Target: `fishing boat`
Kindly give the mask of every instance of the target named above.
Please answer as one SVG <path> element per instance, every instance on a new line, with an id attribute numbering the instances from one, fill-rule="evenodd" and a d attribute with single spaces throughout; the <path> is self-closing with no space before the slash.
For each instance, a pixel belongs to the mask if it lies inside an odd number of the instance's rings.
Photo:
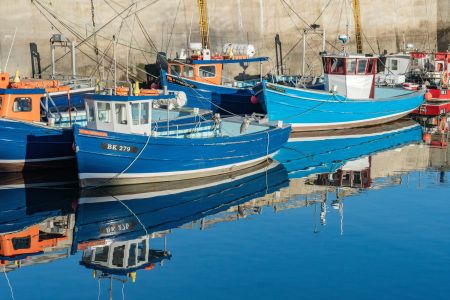
<path id="1" fill-rule="evenodd" d="M 292 125 L 292 131 L 308 131 L 351 128 L 386 123 L 400 118 L 408 114 L 421 105 L 424 100 L 424 91 L 410 91 L 402 89 L 382 88 L 375 88 L 375 79 L 377 59 L 376 55 L 348 54 L 345 50 L 337 55 L 326 54 L 322 55 L 325 89 L 322 91 L 297 87 L 290 87 L 265 81 L 258 93 L 259 102 L 264 103 L 265 110 L 270 120 L 281 120 Z M 349 38 L 345 36 L 340 36 L 341 40 L 345 44 Z"/>
<path id="2" fill-rule="evenodd" d="M 114 185 L 169 181 L 203 177 L 247 168 L 258 164 L 271 158 L 288 139 L 291 127 L 280 122 L 272 123 L 265 119 L 253 120 L 249 117 L 238 117 L 220 118 L 219 114 L 210 120 L 201 120 L 179 124 L 175 122 L 160 122 L 154 127 L 148 126 L 152 121 L 152 107 L 148 97 L 108 96 L 91 94 L 86 100 L 87 111 L 91 111 L 94 106 L 102 109 L 97 111 L 101 117 L 89 119 L 86 127 L 75 126 L 74 135 L 80 185 L 84 187 L 102 185 Z"/>
<path id="3" fill-rule="evenodd" d="M 450 79 L 450 51 L 444 52 L 438 52 L 434 53 L 434 70 L 425 73 L 424 78 L 425 84 L 428 91 L 431 95 L 427 96 L 427 101 L 432 102 L 450 102 L 450 93 L 449 89 Z"/>
<path id="4" fill-rule="evenodd" d="M 95 114 L 97 108 L 90 107 L 90 112 L 80 111 L 54 111 L 46 96 L 48 87 L 52 83 L 52 89 L 68 89 L 57 82 L 45 80 L 14 81 L 10 82 L 9 74 L 0 74 L 0 172 L 18 172 L 44 168 L 67 168 L 75 171 L 75 153 L 73 147 L 73 124 L 83 125 L 100 117 L 99 121 L 107 125 L 108 120 L 102 120 L 102 108 L 98 106 L 99 114 Z M 152 110 L 159 116 L 153 119 L 159 121 L 169 118 L 177 118 L 181 116 L 189 116 L 194 110 L 188 110 L 178 113 L 173 110 L 167 114 L 165 109 L 160 108 Z M 162 95 L 163 91 L 150 90 L 148 94 L 140 97 L 155 101 L 173 99 L 178 96 L 174 93 Z M 208 112 L 196 110 L 196 115 L 191 118 L 179 118 L 176 122 L 191 121 Z M 121 87 L 117 90 L 128 90 Z M 142 89 L 143 93 L 147 91 Z"/>
<path id="5" fill-rule="evenodd" d="M 227 45 L 236 49 L 247 47 L 249 49 L 245 55 L 233 55 L 227 54 L 215 55 L 211 55 L 209 49 L 200 49 L 188 58 L 184 56 L 168 61 L 168 70 L 161 72 L 162 84 L 170 90 L 183 91 L 187 97 L 187 106 L 208 109 L 223 114 L 242 114 L 263 113 L 263 109 L 254 96 L 253 87 L 261 82 L 262 77 L 248 79 L 242 78 L 242 80 L 228 79 L 223 76 L 224 66 L 231 65 L 239 65 L 247 67 L 251 63 L 257 63 L 261 64 L 269 59 L 266 57 L 252 57 L 254 53 L 251 46 L 245 46 Z M 204 54 L 199 55 L 200 51 Z"/>

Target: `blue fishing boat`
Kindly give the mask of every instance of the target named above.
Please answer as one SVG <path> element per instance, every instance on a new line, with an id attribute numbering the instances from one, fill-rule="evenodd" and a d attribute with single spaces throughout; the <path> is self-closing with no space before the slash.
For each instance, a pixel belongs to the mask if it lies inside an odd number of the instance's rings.
<path id="1" fill-rule="evenodd" d="M 81 187 L 170 181 L 204 177 L 244 169 L 258 164 L 271 158 L 289 138 L 290 126 L 283 125 L 282 122 L 269 123 L 265 120 L 254 121 L 249 117 L 231 117 L 222 119 L 217 114 L 213 119 L 180 124 L 159 122 L 157 127 L 148 126 L 152 121 L 152 107 L 148 98 L 143 97 L 91 95 L 86 101 L 87 110 L 91 111 L 93 107 L 102 108 L 97 112 L 102 116 L 95 119 L 88 119 L 87 127 L 75 126 L 74 134 L 79 177 Z"/>
<path id="2" fill-rule="evenodd" d="M 244 56 L 232 58 L 228 56 L 216 55 L 218 56 L 195 56 L 189 59 L 176 59 L 168 61 L 168 73 L 164 70 L 161 74 L 162 82 L 163 86 L 167 86 L 169 90 L 181 91 L 185 93 L 187 97 L 187 106 L 192 107 L 197 107 L 214 111 L 225 115 L 234 114 L 242 114 L 263 113 L 263 108 L 257 101 L 253 88 L 257 85 L 261 83 L 261 78 L 254 79 L 232 80 L 223 77 L 223 68 L 227 65 L 247 65 L 250 63 L 261 63 L 269 59 L 266 57 L 257 57 L 253 58 Z"/>
<path id="3" fill-rule="evenodd" d="M 421 105 L 424 100 L 424 92 L 389 88 L 375 88 L 375 81 L 377 55 L 352 55 L 345 52 L 334 55 L 322 55 L 324 77 L 324 90 L 320 90 L 296 87 L 291 87 L 269 82 L 264 82 L 262 87 L 258 87 L 258 94 L 259 102 L 264 104 L 265 111 L 270 119 L 279 120 L 292 124 L 293 131 L 308 131 L 350 128 L 368 126 L 385 123 L 398 119 L 408 114 Z"/>
<path id="4" fill-rule="evenodd" d="M 0 73 L 0 172 L 18 172 L 41 168 L 67 168 L 75 171 L 75 153 L 73 147 L 73 135 L 72 124 L 84 125 L 89 121 L 102 117 L 101 107 L 99 107 L 99 114 L 95 115 L 97 108 L 92 107 L 87 121 L 86 111 L 54 111 L 49 104 L 47 95 L 48 91 L 43 88 L 35 88 L 43 85 L 38 81 L 23 82 L 25 81 L 11 83 L 8 76 Z M 153 110 L 155 122 L 173 118 L 178 118 L 175 123 L 196 121 L 202 115 L 210 112 L 198 111 L 194 115 L 192 110 L 172 110 L 167 113 L 165 109 L 159 108 Z M 140 96 L 151 100 L 167 100 L 177 97 L 173 92 L 163 96 L 154 92 L 150 95 Z M 107 120 L 100 119 L 99 122 L 106 122 Z"/>

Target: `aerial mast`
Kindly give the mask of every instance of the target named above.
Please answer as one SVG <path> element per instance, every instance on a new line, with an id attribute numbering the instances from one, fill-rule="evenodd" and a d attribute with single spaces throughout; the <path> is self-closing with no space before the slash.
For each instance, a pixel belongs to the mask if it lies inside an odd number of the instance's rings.
<path id="1" fill-rule="evenodd" d="M 354 21 L 355 31 L 356 43 L 357 53 L 363 53 L 362 36 L 361 24 L 360 11 L 360 1 L 358 0 L 352 0 Z"/>
<path id="2" fill-rule="evenodd" d="M 200 31 L 202 42 L 202 48 L 205 49 L 210 49 L 209 34 L 208 16 L 207 13 L 207 1 L 205 0 L 197 0 L 198 7 L 199 13 L 199 19 Z"/>

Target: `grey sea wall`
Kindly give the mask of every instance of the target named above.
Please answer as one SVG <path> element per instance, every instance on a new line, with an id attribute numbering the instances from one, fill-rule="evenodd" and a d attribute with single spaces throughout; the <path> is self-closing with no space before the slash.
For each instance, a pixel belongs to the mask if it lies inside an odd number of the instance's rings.
<path id="1" fill-rule="evenodd" d="M 77 53 L 78 73 L 88 75 L 94 72 L 97 61 L 101 62 L 103 52 L 109 57 L 113 56 L 111 41 L 114 35 L 118 41 L 116 52 L 117 61 L 125 65 L 144 64 L 155 61 L 155 50 L 167 52 L 172 57 L 190 42 L 199 42 L 197 0 L 93 0 L 96 35 L 96 43 L 92 38 L 83 41 L 93 33 L 91 0 L 15 0 L 2 7 L 3 21 L 0 30 L 0 69 L 4 69 L 15 31 L 17 31 L 7 68 L 10 73 L 19 70 L 24 75 L 30 75 L 31 69 L 29 50 L 29 42 L 37 42 L 42 60 L 42 66 L 47 67 L 50 61 L 49 39 L 53 33 L 61 32 L 69 38 L 82 42 Z M 226 1 L 208 0 L 212 52 L 219 51 L 226 42 L 255 44 L 259 55 L 264 55 L 275 58 L 274 35 L 280 34 L 286 67 L 291 74 L 299 73 L 301 68 L 302 33 L 308 24 L 318 23 L 326 32 L 328 52 L 341 48 L 336 39 L 337 35 L 348 30 L 351 36 L 354 32 L 353 13 L 350 0 L 232 0 Z M 450 0 L 360 0 L 364 52 L 399 52 L 405 42 L 414 44 L 417 49 L 432 51 L 437 49 L 446 50 L 449 43 Z M 308 35 L 306 46 L 307 69 L 313 72 L 321 68 L 317 53 L 321 50 L 320 35 Z M 68 55 L 59 62 L 57 70 L 61 73 L 70 73 L 70 60 Z M 100 69 L 107 74 L 111 67 L 110 61 L 104 60 Z M 349 50 L 355 50 L 354 39 L 350 39 Z M 58 48 L 57 58 L 68 50 Z M 265 68 L 274 68 L 274 59 Z M 98 54 L 91 48 L 94 44 L 99 48 Z"/>

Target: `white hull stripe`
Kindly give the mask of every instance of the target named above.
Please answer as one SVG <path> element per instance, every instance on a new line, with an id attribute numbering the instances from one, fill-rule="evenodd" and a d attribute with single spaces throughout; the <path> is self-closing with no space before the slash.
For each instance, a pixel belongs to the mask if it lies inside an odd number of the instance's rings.
<path id="1" fill-rule="evenodd" d="M 52 161 L 65 160 L 69 159 L 73 159 L 76 157 L 72 156 L 65 156 L 63 157 L 51 158 L 33 159 L 15 160 L 0 160 L 0 164 L 7 164 L 26 163 L 43 162 Z"/>
<path id="2" fill-rule="evenodd" d="M 134 178 L 157 177 L 164 177 L 199 173 L 215 171 L 245 165 L 254 163 L 265 159 L 270 158 L 277 154 L 277 152 L 273 153 L 273 154 L 255 159 L 243 162 L 230 164 L 216 167 L 192 170 L 169 172 L 145 173 L 126 173 L 118 175 L 115 173 L 79 173 L 79 180 L 89 179 L 93 179 L 118 178 Z"/>
<path id="3" fill-rule="evenodd" d="M 295 138 L 291 138 L 287 141 L 289 142 L 311 141 L 318 141 L 336 139 L 346 139 L 357 138 L 374 136 L 390 134 L 397 132 L 405 131 L 416 127 L 420 126 L 419 124 L 415 124 L 410 126 L 397 129 L 389 131 L 379 132 L 366 134 L 350 135 L 339 135 L 331 136 L 333 135 L 327 136 L 311 137 L 307 137 L 303 138 L 301 137 Z"/>
<path id="4" fill-rule="evenodd" d="M 292 127 L 298 127 L 296 128 L 307 127 L 313 127 L 336 126 L 342 125 L 353 124 L 365 123 L 375 121 L 397 117 L 407 114 L 413 111 L 415 109 L 408 109 L 408 110 L 398 113 L 390 115 L 368 119 L 354 121 L 342 122 L 338 122 L 316 123 L 290 123 Z"/>
<path id="5" fill-rule="evenodd" d="M 104 202 L 113 202 L 118 200 L 122 201 L 131 200 L 145 199 L 154 197 L 159 196 L 171 195 L 189 191 L 197 190 L 206 188 L 222 184 L 239 180 L 243 178 L 249 177 L 259 173 L 266 172 L 274 168 L 280 164 L 278 163 L 273 163 L 259 170 L 224 180 L 218 181 L 211 183 L 188 188 L 175 189 L 171 190 L 166 190 L 154 192 L 141 193 L 125 195 L 117 195 L 113 197 L 109 196 L 99 197 L 81 197 L 79 200 L 79 204 L 97 203 Z"/>

